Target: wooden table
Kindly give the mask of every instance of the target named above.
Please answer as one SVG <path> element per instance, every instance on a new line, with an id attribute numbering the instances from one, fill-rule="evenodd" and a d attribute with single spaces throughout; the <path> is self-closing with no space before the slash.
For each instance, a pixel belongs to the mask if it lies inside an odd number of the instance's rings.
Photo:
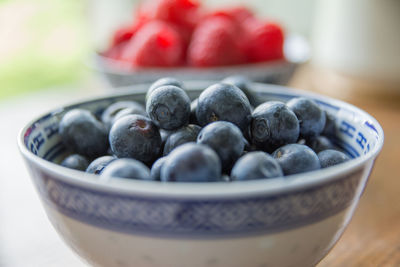
<path id="1" fill-rule="evenodd" d="M 69 89 L 43 92 L 0 103 L 0 116 L 2 132 L 0 142 L 0 266 L 36 266 L 40 267 L 55 266 L 59 267 L 68 266 L 87 266 L 65 246 L 48 221 L 34 189 L 16 145 L 16 137 L 19 129 L 34 116 L 50 109 L 86 96 L 103 93 L 103 91 L 94 91 L 94 86 L 87 90 Z M 366 189 L 354 216 L 343 236 L 331 252 L 318 266 L 322 267 L 331 266 L 400 266 L 400 177 L 399 173 L 400 165 L 400 98 L 391 97 L 384 100 L 374 97 L 363 98 L 350 96 L 342 93 L 334 96 L 340 97 L 363 108 L 378 119 L 382 125 L 385 132 L 385 145 L 372 173 Z M 317 75 L 306 66 L 295 76 L 292 85 L 299 88 L 310 90 L 324 89 L 325 93 L 333 95 L 338 92 L 335 88 L 344 88 L 343 83 L 329 83 L 329 88 L 322 82 L 316 83 L 314 79 Z"/>

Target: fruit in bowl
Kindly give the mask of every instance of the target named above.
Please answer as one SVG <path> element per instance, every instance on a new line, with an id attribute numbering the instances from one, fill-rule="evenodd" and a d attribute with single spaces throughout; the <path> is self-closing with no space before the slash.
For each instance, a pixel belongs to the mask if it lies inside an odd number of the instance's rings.
<path id="1" fill-rule="evenodd" d="M 96 69 L 105 74 L 112 85 L 119 86 L 134 84 L 135 79 L 127 75 L 135 75 L 136 81 L 143 82 L 153 82 L 155 77 L 166 76 L 172 76 L 183 79 L 196 79 L 219 80 L 226 76 L 241 72 L 254 80 L 262 82 L 285 83 L 293 70 L 295 61 L 289 56 L 293 53 L 284 50 L 297 50 L 299 38 L 288 38 L 283 29 L 282 25 L 269 19 L 258 18 L 253 11 L 244 6 L 229 7 L 209 10 L 198 2 L 193 0 L 151 0 L 142 2 L 135 14 L 134 19 L 130 24 L 122 26 L 114 32 L 108 48 L 96 56 Z M 186 70 L 184 74 L 178 71 Z M 282 77 L 276 77 L 280 73 Z"/>
<path id="2" fill-rule="evenodd" d="M 184 83 L 171 77 L 164 77 L 154 82 L 149 88 L 146 94 L 146 108 L 137 102 L 128 100 L 116 102 L 107 107 L 100 115 L 101 122 L 90 111 L 78 108 L 68 111 L 62 118 L 59 125 L 59 133 L 65 146 L 72 149 L 73 154 L 64 159 L 61 165 L 80 170 L 92 160 L 92 164 L 108 156 L 114 156 L 115 160 L 103 165 L 104 169 L 96 173 L 111 179 L 111 175 L 124 178 L 151 180 L 195 182 L 243 180 L 280 177 L 314 170 L 339 164 L 350 159 L 347 155 L 335 148 L 333 141 L 334 135 L 330 137 L 321 135 L 326 125 L 326 111 L 312 99 L 304 97 L 296 97 L 286 103 L 279 101 L 267 101 L 257 106 L 253 111 L 248 95 L 254 105 L 258 99 L 250 89 L 251 84 L 245 77 L 233 76 L 207 87 L 196 100 L 196 107 L 191 107 L 191 101 L 184 89 Z M 256 163 L 249 169 L 242 162 L 251 162 L 254 157 Z M 168 135 L 163 143 L 160 131 L 168 131 Z M 159 160 L 162 155 L 164 159 L 162 165 Z M 191 112 L 195 117 L 190 122 Z M 144 164 L 150 167 L 155 170 L 151 171 Z M 322 139 L 324 145 L 318 145 Z M 261 176 L 255 177 L 255 173 Z"/>
<path id="3" fill-rule="evenodd" d="M 278 23 L 257 18 L 251 10 L 243 6 L 217 9 L 218 10 L 206 10 L 199 2 L 192 0 L 151 0 L 143 2 L 137 11 L 133 22 L 116 30 L 113 36 L 110 47 L 102 54 L 107 57 L 127 63 L 131 68 L 192 66 L 197 67 L 212 67 L 270 61 L 283 59 L 284 30 Z"/>
<path id="4" fill-rule="evenodd" d="M 151 119 L 141 115 L 126 115 L 116 120 L 110 130 L 127 122 L 132 135 L 139 135 L 141 143 L 128 147 L 152 152 L 154 144 L 176 143 L 173 139 L 174 134 L 184 135 L 188 142 L 178 145 L 165 155 L 160 151 L 149 160 L 140 153 L 132 153 L 135 158 L 115 159 L 91 154 L 84 157 L 102 157 L 89 165 L 99 165 L 99 175 L 73 169 L 58 164 L 75 152 L 71 146 L 65 146 L 60 132 L 60 124 L 68 113 L 76 109 L 87 110 L 96 118 L 101 118 L 105 111 L 109 114 L 118 113 L 115 103 L 123 101 L 134 101 L 144 104 L 149 85 L 136 85 L 129 91 L 79 103 L 58 109 L 32 121 L 19 133 L 19 147 L 28 165 L 34 182 L 49 218 L 60 235 L 78 254 L 91 263 L 104 266 L 206 266 L 216 262 L 222 266 L 285 266 L 289 265 L 312 266 L 324 256 L 338 239 L 351 218 L 366 183 L 374 161 L 383 145 L 383 131 L 375 119 L 360 109 L 340 101 L 314 94 L 293 90 L 279 86 L 251 83 L 246 86 L 260 103 L 267 102 L 273 112 L 271 118 L 262 103 L 250 112 L 250 134 L 241 126 L 240 112 L 234 108 L 223 118 L 215 109 L 201 125 L 202 130 L 192 126 L 188 129 L 164 130 L 157 135 L 158 126 Z M 314 104 L 331 116 L 325 116 L 325 128 L 310 136 L 297 125 L 299 138 L 284 144 L 255 145 L 251 138 L 255 132 L 260 144 L 267 124 L 254 119 L 254 115 L 265 120 L 300 114 L 296 107 L 305 104 L 298 99 L 307 99 L 305 106 L 313 110 Z M 209 81 L 184 82 L 185 93 L 192 100 L 198 98 L 198 108 L 209 92 Z M 171 85 L 162 85 L 147 96 L 147 103 L 152 102 L 152 96 L 158 96 Z M 158 140 L 150 145 L 144 145 L 148 133 Z M 229 86 L 246 103 L 246 98 L 239 88 Z M 326 138 L 344 152 L 332 152 Z M 320 115 L 313 114 L 306 119 L 319 124 Z M 226 85 L 212 85 L 212 92 L 220 92 Z M 162 105 L 159 114 L 162 118 L 168 114 Z M 235 157 L 225 161 L 225 154 Z M 196 116 L 204 112 L 196 108 Z M 149 171 L 151 164 L 157 169 Z M 214 107 L 209 100 L 206 105 Z"/>

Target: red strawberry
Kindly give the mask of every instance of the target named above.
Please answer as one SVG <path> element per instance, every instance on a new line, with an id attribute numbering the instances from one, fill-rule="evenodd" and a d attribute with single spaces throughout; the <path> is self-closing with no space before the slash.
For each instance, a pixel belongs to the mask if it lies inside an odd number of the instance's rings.
<path id="1" fill-rule="evenodd" d="M 121 27 L 115 31 L 114 35 L 112 39 L 112 43 L 111 46 L 114 47 L 118 45 L 131 39 L 135 32 L 135 30 L 130 24 L 129 26 L 125 26 Z"/>
<path id="2" fill-rule="evenodd" d="M 141 19 L 147 20 L 161 20 L 176 24 L 192 29 L 196 25 L 199 18 L 199 10 L 200 4 L 195 0 L 147 0 L 139 7 L 137 17 Z"/>
<path id="3" fill-rule="evenodd" d="M 243 6 L 238 6 L 230 9 L 228 9 L 229 13 L 230 14 L 235 18 L 238 23 L 241 23 L 247 20 L 247 19 L 251 19 L 255 18 L 255 16 L 253 12 L 248 8 Z"/>
<path id="4" fill-rule="evenodd" d="M 264 61 L 281 59 L 284 57 L 283 53 L 284 37 L 284 33 L 282 29 L 278 24 L 269 22 L 257 22 L 253 21 L 253 23 L 247 25 L 248 32 L 245 45 L 246 54 L 251 62 L 260 62 Z"/>
<path id="5" fill-rule="evenodd" d="M 125 48 L 127 45 L 127 41 L 126 41 L 111 47 L 106 51 L 102 53 L 102 56 L 116 60 L 121 60 L 121 57 Z"/>
<path id="6" fill-rule="evenodd" d="M 207 17 L 212 17 L 219 16 L 228 18 L 234 21 L 239 25 L 242 25 L 246 20 L 254 18 L 254 14 L 251 10 L 246 7 L 240 6 L 236 6 L 238 7 L 233 7 L 214 10 L 214 11 L 207 15 Z"/>
<path id="7" fill-rule="evenodd" d="M 137 19 L 134 24 L 122 26 L 116 30 L 113 36 L 111 46 L 116 46 L 122 43 L 130 40 L 134 35 L 146 22 L 147 21 Z"/>
<path id="8" fill-rule="evenodd" d="M 193 34 L 191 42 L 188 49 L 188 58 L 189 64 L 197 67 L 220 66 L 226 65 L 239 64 L 244 62 L 244 56 L 239 48 L 238 39 L 239 38 L 237 29 L 235 23 L 228 19 L 221 17 L 212 17 L 201 22 L 196 28 Z"/>
<path id="9" fill-rule="evenodd" d="M 162 67 L 176 66 L 181 64 L 183 60 L 183 46 L 181 37 L 177 31 L 167 23 L 160 21 L 152 21 L 147 23 L 139 29 L 133 38 L 129 42 L 124 50 L 122 57 L 125 60 L 130 62 L 135 66 L 151 67 L 155 66 Z"/>
<path id="10" fill-rule="evenodd" d="M 172 27 L 178 32 L 181 38 L 183 43 L 184 49 L 186 51 L 191 39 L 192 34 L 192 30 L 191 30 L 186 27 L 175 24 L 168 24 Z"/>
<path id="11" fill-rule="evenodd" d="M 240 51 L 241 49 L 242 54 L 246 55 L 247 51 L 248 28 L 252 29 L 253 23 L 258 22 L 258 21 L 254 14 L 251 10 L 246 7 L 240 6 L 232 7 L 219 9 L 215 10 L 206 16 L 206 18 L 215 17 L 222 17 L 230 20 L 234 22 L 236 26 L 237 35 L 241 37 L 238 38 L 239 41 L 238 44 Z"/>

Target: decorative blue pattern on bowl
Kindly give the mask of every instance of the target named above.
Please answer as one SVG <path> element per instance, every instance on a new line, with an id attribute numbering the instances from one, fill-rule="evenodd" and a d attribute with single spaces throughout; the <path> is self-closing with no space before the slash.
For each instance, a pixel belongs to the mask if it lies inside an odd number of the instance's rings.
<path id="1" fill-rule="evenodd" d="M 137 196 L 129 196 L 116 193 L 107 193 L 84 188 L 59 181 L 42 173 L 42 177 L 35 181 L 39 191 L 47 202 L 64 214 L 80 221 L 108 229 L 136 234 L 172 237 L 198 237 L 202 238 L 246 235 L 280 231 L 303 225 L 312 223 L 333 215 L 349 206 L 356 195 L 361 169 L 352 174 L 348 175 L 337 181 L 314 188 L 292 193 L 268 197 L 259 196 L 228 199 L 181 199 Z"/>

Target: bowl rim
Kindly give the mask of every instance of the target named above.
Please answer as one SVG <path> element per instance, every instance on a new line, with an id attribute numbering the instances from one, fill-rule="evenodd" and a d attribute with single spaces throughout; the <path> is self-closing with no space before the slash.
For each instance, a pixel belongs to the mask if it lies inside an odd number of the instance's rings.
<path id="1" fill-rule="evenodd" d="M 283 59 L 273 60 L 264 62 L 230 65 L 224 66 L 202 67 L 183 66 L 171 67 L 132 67 L 129 63 L 104 56 L 99 52 L 93 52 L 91 61 L 87 63 L 92 69 L 116 75 L 128 75 L 144 73 L 170 73 L 170 75 L 174 75 L 174 73 L 186 74 L 193 73 L 197 74 L 202 73 L 206 74 L 220 71 L 227 72 L 239 71 L 243 69 L 248 70 L 264 70 L 287 65 L 295 65 L 300 63 L 294 62 Z"/>
<path id="2" fill-rule="evenodd" d="M 244 181 L 201 183 L 189 182 L 185 183 L 146 181 L 123 179 L 112 179 L 108 181 L 101 180 L 95 175 L 67 168 L 44 159 L 32 153 L 24 144 L 24 135 L 31 126 L 42 118 L 64 109 L 94 101 L 98 101 L 126 95 L 145 93 L 144 84 L 140 84 L 127 87 L 123 90 L 101 96 L 92 97 L 45 112 L 31 120 L 19 131 L 17 143 L 20 151 L 27 163 L 32 163 L 50 174 L 56 179 L 66 183 L 101 191 L 122 194 L 148 196 L 152 197 L 156 196 L 174 198 L 214 198 L 241 197 L 259 195 L 265 196 L 282 194 L 321 186 L 335 181 L 362 169 L 367 164 L 372 163 L 382 149 L 384 141 L 384 133 L 382 127 L 374 117 L 357 107 L 343 101 L 312 92 L 276 85 L 253 83 L 256 92 L 260 91 L 295 96 L 306 96 L 342 107 L 352 111 L 364 117 L 374 125 L 378 137 L 375 146 L 369 152 L 342 164 L 327 168 L 300 174 L 291 175 L 279 178 Z M 200 84 L 209 84 L 211 81 L 185 81 L 185 85 L 190 88 Z"/>

